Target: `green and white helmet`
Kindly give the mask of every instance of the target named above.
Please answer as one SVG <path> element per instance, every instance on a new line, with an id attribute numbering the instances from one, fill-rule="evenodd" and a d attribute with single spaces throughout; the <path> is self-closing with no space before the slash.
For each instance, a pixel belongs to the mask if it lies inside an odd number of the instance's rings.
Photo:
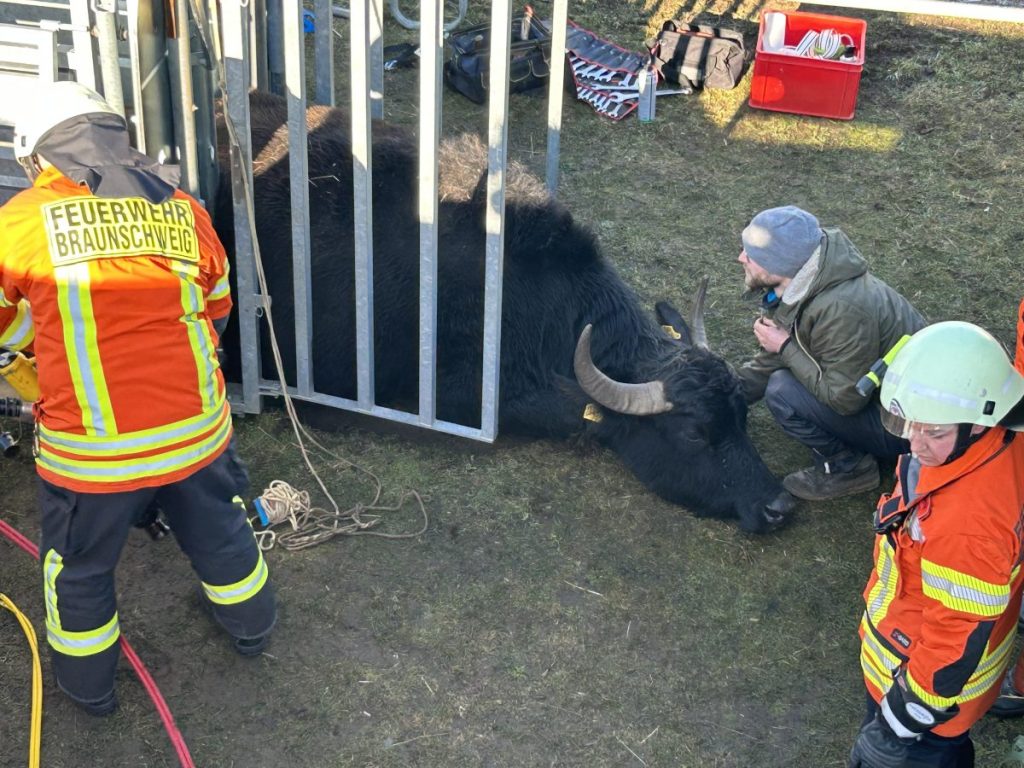
<path id="1" fill-rule="evenodd" d="M 906 434 L 907 422 L 940 425 L 969 423 L 988 427 L 995 426 L 1024 396 L 1024 377 L 1014 368 L 1000 343 L 984 329 L 966 322 L 950 321 L 933 324 L 917 332 L 898 353 L 884 374 L 880 394 L 884 425 L 893 434 Z"/>
<path id="2" fill-rule="evenodd" d="M 120 114 L 95 91 L 75 81 L 59 81 L 51 83 L 41 83 L 31 106 L 26 106 L 16 121 L 14 132 L 14 157 L 20 161 L 33 155 L 40 142 L 48 132 L 67 120 L 89 114 Z"/>

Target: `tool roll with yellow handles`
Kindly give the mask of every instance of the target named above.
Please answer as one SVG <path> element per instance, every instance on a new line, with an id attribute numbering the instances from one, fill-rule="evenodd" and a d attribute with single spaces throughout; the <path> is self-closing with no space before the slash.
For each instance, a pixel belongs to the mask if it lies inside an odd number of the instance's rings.
<path id="1" fill-rule="evenodd" d="M 0 375 L 23 401 L 31 403 L 39 399 L 40 395 L 37 373 L 34 359 L 30 359 L 20 352 L 0 351 Z"/>

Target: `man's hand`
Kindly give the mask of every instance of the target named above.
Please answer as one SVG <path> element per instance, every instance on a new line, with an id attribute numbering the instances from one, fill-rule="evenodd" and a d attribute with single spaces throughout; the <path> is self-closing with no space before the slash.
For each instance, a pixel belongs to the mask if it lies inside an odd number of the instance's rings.
<path id="1" fill-rule="evenodd" d="M 759 317 L 755 322 L 753 327 L 754 333 L 761 347 L 765 350 L 771 353 L 779 353 L 783 346 L 790 338 L 790 334 L 786 331 L 775 324 L 773 320 L 763 317 Z"/>

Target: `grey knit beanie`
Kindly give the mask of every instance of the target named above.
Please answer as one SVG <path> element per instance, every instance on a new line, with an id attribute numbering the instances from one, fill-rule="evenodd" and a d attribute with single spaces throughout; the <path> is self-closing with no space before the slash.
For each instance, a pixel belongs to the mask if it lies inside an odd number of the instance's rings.
<path id="1" fill-rule="evenodd" d="M 742 233 L 742 243 L 748 257 L 769 273 L 789 278 L 794 277 L 812 255 L 823 237 L 823 233 L 816 218 L 811 214 L 795 206 L 785 206 L 765 210 L 756 215 Z"/>

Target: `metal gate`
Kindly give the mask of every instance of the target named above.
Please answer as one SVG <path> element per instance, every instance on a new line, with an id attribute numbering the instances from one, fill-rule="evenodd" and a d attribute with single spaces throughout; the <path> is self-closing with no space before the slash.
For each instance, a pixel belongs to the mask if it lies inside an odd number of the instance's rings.
<path id="1" fill-rule="evenodd" d="M 263 397 L 280 395 L 285 384 L 261 376 L 260 332 L 268 300 L 259 289 L 251 202 L 252 178 L 248 91 L 251 86 L 281 93 L 287 99 L 295 314 L 296 385 L 286 387 L 290 397 L 490 442 L 497 434 L 504 219 L 504 186 L 507 155 L 508 82 L 511 0 L 491 2 L 493 32 L 489 114 L 482 398 L 480 429 L 439 420 L 436 416 L 438 147 L 441 121 L 441 69 L 444 40 L 443 0 L 420 2 L 419 228 L 420 232 L 419 365 L 419 402 L 416 414 L 381 406 L 374 403 L 371 117 L 382 116 L 383 81 L 382 42 L 383 0 L 354 0 L 350 4 L 351 125 L 354 175 L 357 397 L 353 400 L 317 392 L 311 361 L 312 317 L 305 110 L 307 103 L 302 0 L 122 0 L 118 7 L 110 0 L 17 0 L 0 4 L 0 83 L 6 90 L 5 32 L 28 39 L 37 63 L 28 62 L 16 77 L 71 77 L 98 89 L 128 117 L 136 146 L 155 158 L 182 164 L 182 189 L 211 202 L 217 186 L 213 100 L 222 86 L 227 118 L 233 128 L 232 175 L 236 237 L 233 267 L 236 275 L 242 380 L 230 388 L 234 409 L 259 413 Z M 326 0 L 314 0 L 314 102 L 334 104 L 333 6 Z M 556 188 L 562 97 L 562 68 L 554 66 L 549 87 L 548 188 Z M 568 0 L 554 0 L 553 51 L 563 50 Z M 10 19 L 9 7 L 32 8 L 29 18 Z M 19 180 L 0 176 L 0 184 Z"/>

